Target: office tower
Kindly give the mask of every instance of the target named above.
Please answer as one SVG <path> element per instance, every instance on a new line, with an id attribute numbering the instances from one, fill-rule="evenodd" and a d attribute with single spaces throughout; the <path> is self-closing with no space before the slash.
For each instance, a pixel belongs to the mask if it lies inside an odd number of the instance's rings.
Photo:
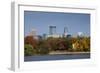
<path id="1" fill-rule="evenodd" d="M 30 33 L 31 36 L 36 36 L 36 29 L 32 29 Z"/>
<path id="2" fill-rule="evenodd" d="M 68 32 L 68 28 L 66 27 L 64 27 L 64 37 L 67 37 Z"/>
<path id="3" fill-rule="evenodd" d="M 49 26 L 49 34 L 52 35 L 56 34 L 56 26 Z"/>

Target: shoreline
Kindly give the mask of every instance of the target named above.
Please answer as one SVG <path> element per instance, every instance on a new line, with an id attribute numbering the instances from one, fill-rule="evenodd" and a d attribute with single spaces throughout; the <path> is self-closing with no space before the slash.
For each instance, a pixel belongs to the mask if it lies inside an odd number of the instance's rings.
<path id="1" fill-rule="evenodd" d="M 57 55 L 62 54 L 89 54 L 91 52 L 50 52 L 49 55 L 54 55 L 59 54 Z"/>

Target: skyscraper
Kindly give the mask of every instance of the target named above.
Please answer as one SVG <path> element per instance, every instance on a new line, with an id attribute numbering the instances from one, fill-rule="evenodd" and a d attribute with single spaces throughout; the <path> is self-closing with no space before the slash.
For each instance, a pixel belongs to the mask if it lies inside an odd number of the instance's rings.
<path id="1" fill-rule="evenodd" d="M 30 33 L 31 36 L 36 36 L 36 29 L 32 29 Z"/>
<path id="2" fill-rule="evenodd" d="M 56 34 L 56 26 L 49 26 L 49 34 L 52 35 Z"/>
<path id="3" fill-rule="evenodd" d="M 64 27 L 64 37 L 66 37 L 68 33 L 68 28 L 66 27 Z"/>
<path id="4" fill-rule="evenodd" d="M 36 29 L 33 28 L 29 34 L 31 37 L 32 35 L 34 39 L 38 39 L 38 35 L 35 33 L 37 33 Z"/>

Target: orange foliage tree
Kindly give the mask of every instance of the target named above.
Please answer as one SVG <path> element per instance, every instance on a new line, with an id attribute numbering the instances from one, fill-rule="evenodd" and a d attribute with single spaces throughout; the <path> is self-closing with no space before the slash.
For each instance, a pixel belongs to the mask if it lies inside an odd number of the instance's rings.
<path id="1" fill-rule="evenodd" d="M 35 37 L 32 36 L 26 36 L 24 39 L 24 43 L 27 44 L 33 45 L 31 46 L 34 48 L 38 47 L 37 46 L 37 40 L 33 38 Z"/>

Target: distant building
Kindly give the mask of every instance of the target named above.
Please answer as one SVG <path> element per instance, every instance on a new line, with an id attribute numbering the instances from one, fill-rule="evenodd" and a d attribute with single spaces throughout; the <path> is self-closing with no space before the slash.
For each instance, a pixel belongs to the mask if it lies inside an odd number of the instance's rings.
<path id="1" fill-rule="evenodd" d="M 64 32 L 61 34 L 57 34 L 56 31 L 56 26 L 49 26 L 49 34 L 45 36 L 47 37 L 45 38 L 51 37 L 56 38 L 63 37 L 67 37 L 65 38 L 70 37 L 72 36 L 69 34 L 68 33 L 68 28 L 66 27 L 64 27 Z"/>
<path id="2" fill-rule="evenodd" d="M 63 36 L 61 34 L 57 34 L 56 31 L 56 26 L 49 26 L 49 34 L 45 36 L 47 37 L 45 38 L 53 37 L 54 38 L 58 38 Z"/>
<path id="3" fill-rule="evenodd" d="M 64 35 L 62 36 L 67 37 L 68 32 L 68 28 L 66 27 L 64 27 Z"/>
<path id="4" fill-rule="evenodd" d="M 67 38 L 71 38 L 72 37 L 71 34 L 67 34 Z"/>
<path id="5" fill-rule="evenodd" d="M 66 27 L 65 26 L 63 30 L 65 30 L 61 33 L 63 34 L 57 34 L 56 30 L 56 26 L 49 26 L 49 34 L 45 34 L 45 33 L 42 35 L 37 35 L 37 33 L 36 29 L 32 29 L 30 33 L 28 34 L 34 37 L 36 39 L 45 39 L 50 37 L 57 38 L 63 37 L 68 38 L 72 36 L 69 34 L 68 33 L 68 28 Z"/>
<path id="6" fill-rule="evenodd" d="M 49 34 L 52 35 L 56 34 L 56 26 L 49 26 Z"/>
<path id="7" fill-rule="evenodd" d="M 30 33 L 28 34 L 31 36 L 33 36 L 33 38 L 38 39 L 38 37 L 36 33 L 37 32 L 36 29 L 32 29 Z"/>
<path id="8" fill-rule="evenodd" d="M 62 37 L 62 35 L 56 34 L 52 34 L 54 35 L 49 35 L 45 36 L 48 38 L 50 37 L 57 38 Z"/>
<path id="9" fill-rule="evenodd" d="M 83 35 L 84 37 L 83 32 L 78 32 L 78 37 L 83 37 Z"/>
<path id="10" fill-rule="evenodd" d="M 43 39 L 45 39 L 47 35 L 47 34 L 44 33 L 43 35 Z"/>

